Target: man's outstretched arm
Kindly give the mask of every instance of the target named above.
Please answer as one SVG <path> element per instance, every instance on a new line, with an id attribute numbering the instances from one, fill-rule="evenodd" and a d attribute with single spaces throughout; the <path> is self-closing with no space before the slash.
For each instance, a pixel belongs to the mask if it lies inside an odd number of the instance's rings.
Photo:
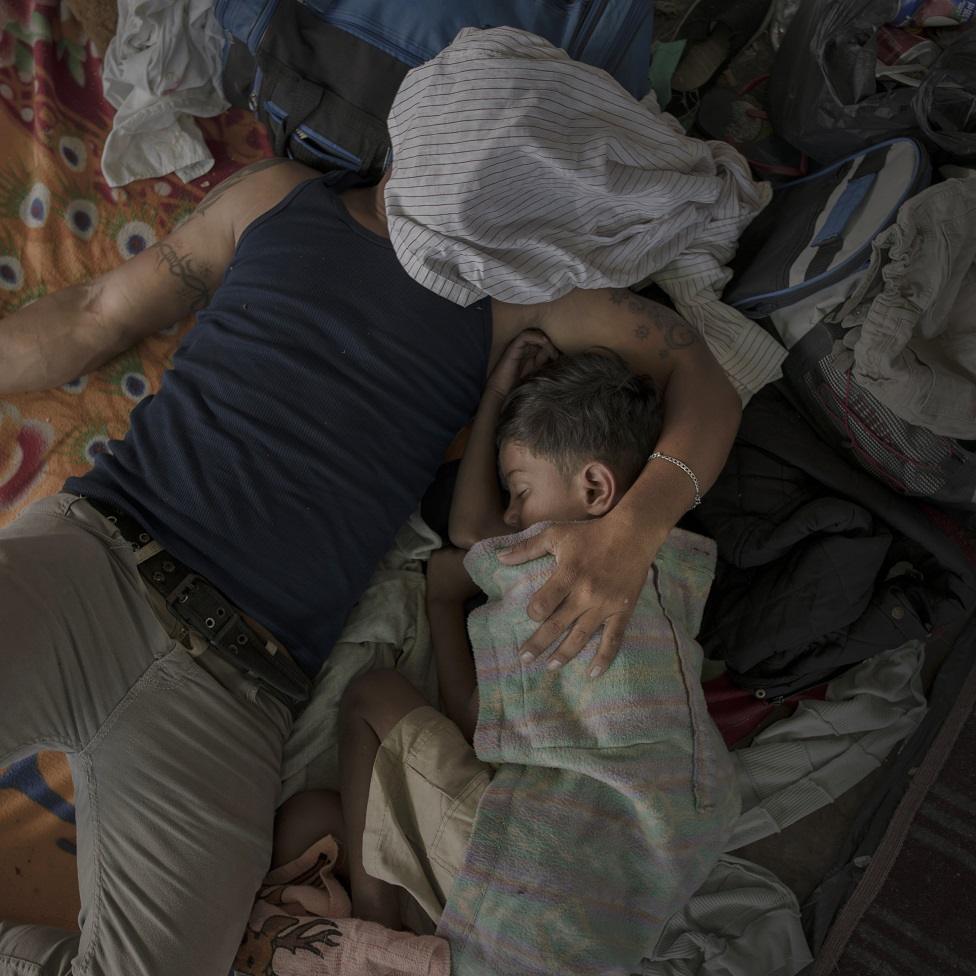
<path id="1" fill-rule="evenodd" d="M 651 461 L 617 506 L 602 518 L 590 522 L 556 525 L 516 548 L 503 561 L 517 563 L 551 552 L 556 558 L 557 570 L 530 602 L 529 615 L 542 624 L 522 649 L 525 655 L 536 656 L 564 635 L 550 662 L 555 668 L 576 656 L 597 629 L 604 627 L 599 649 L 588 669 L 595 678 L 611 664 L 652 562 L 671 529 L 695 501 L 695 484 L 681 468 L 665 460 Z M 569 354 L 599 344 L 616 350 L 636 372 L 649 374 L 663 393 L 664 423 L 655 450 L 684 462 L 696 474 L 703 494 L 713 483 L 724 465 L 739 425 L 741 406 L 737 393 L 694 329 L 672 310 L 623 289 L 578 291 L 547 305 L 528 306 L 520 315 L 532 315 L 558 348 Z"/>
<path id="2" fill-rule="evenodd" d="M 205 307 L 232 259 L 238 237 L 249 222 L 274 205 L 295 185 L 315 173 L 295 163 L 277 159 L 261 161 L 224 181 L 205 198 L 190 217 L 165 238 L 118 267 L 87 282 L 65 287 L 0 320 L 0 395 L 53 388 L 96 369 L 142 339 Z"/>

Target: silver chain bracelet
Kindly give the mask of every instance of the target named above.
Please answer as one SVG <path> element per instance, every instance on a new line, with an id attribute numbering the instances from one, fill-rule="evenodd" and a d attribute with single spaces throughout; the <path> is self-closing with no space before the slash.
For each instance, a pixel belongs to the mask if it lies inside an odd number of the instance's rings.
<path id="1" fill-rule="evenodd" d="M 648 457 L 647 461 L 649 462 L 654 459 L 662 459 L 676 466 L 688 475 L 693 484 L 695 493 L 694 502 L 691 508 L 693 509 L 699 506 L 702 500 L 700 489 L 700 484 L 697 477 L 689 466 L 682 461 L 669 455 L 658 452 L 654 452 Z"/>

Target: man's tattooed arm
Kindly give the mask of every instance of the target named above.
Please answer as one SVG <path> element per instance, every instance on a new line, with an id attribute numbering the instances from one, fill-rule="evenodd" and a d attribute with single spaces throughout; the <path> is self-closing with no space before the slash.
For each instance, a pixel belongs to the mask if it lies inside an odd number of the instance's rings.
<path id="1" fill-rule="evenodd" d="M 672 310 L 644 298 L 625 288 L 612 290 L 610 297 L 613 304 L 622 305 L 641 319 L 634 329 L 635 337 L 644 341 L 650 337 L 652 329 L 660 332 L 665 344 L 658 353 L 661 358 L 667 357 L 670 350 L 678 350 L 690 347 L 702 340 L 693 327 Z"/>
<path id="2" fill-rule="evenodd" d="M 223 181 L 207 194 L 197 206 L 190 218 L 202 216 L 229 190 L 251 175 L 276 166 L 288 163 L 288 159 L 277 157 L 265 159 L 245 167 Z"/>
<path id="3" fill-rule="evenodd" d="M 292 187 L 314 175 L 313 171 L 287 159 L 273 158 L 262 160 L 244 168 L 219 184 L 201 201 L 194 212 L 174 229 L 168 238 L 147 251 L 155 260 L 158 284 L 178 311 L 177 317 L 200 310 L 210 303 L 213 291 L 218 287 L 224 270 L 230 265 L 239 233 L 255 219 L 279 202 Z M 280 173 L 257 175 L 280 167 Z M 250 176 L 257 176 L 257 180 L 246 182 Z"/>
<path id="4" fill-rule="evenodd" d="M 171 274 L 180 281 L 179 294 L 187 300 L 189 312 L 196 312 L 208 305 L 211 296 L 207 278 L 211 273 L 210 265 L 202 263 L 198 265 L 190 255 L 182 254 L 170 242 L 162 241 L 154 246 L 157 252 L 156 268 L 159 269 L 166 266 Z"/>

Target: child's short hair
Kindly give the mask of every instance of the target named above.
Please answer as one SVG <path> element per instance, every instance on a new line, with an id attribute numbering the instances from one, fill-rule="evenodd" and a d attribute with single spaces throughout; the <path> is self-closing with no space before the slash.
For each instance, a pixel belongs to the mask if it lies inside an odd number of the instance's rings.
<path id="1" fill-rule="evenodd" d="M 495 442 L 515 441 L 554 464 L 567 479 L 581 464 L 589 460 L 603 461 L 628 487 L 638 476 L 659 437 L 662 424 L 662 411 L 656 386 L 650 376 L 634 374 L 618 354 L 601 346 L 579 354 L 560 356 L 538 370 L 511 391 L 502 405 Z"/>

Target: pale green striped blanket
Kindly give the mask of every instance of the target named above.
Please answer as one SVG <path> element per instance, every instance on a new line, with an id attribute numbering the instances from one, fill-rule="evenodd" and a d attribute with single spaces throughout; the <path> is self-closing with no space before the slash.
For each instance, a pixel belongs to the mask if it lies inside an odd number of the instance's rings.
<path id="1" fill-rule="evenodd" d="M 738 812 L 739 801 L 729 754 L 708 714 L 700 685 L 701 649 L 694 639 L 716 563 L 712 541 L 675 529 L 661 550 L 639 600 L 616 661 L 604 676 L 592 681 L 585 674 L 596 640 L 573 662 L 556 672 L 547 672 L 544 658 L 524 666 L 516 651 L 537 625 L 528 618 L 526 604 L 554 569 L 549 557 L 515 568 L 497 562 L 497 550 L 543 529 L 541 524 L 518 536 L 485 540 L 472 549 L 464 564 L 489 601 L 468 617 L 482 703 L 474 742 L 478 757 L 499 767 L 479 806 L 470 846 L 437 930 L 451 942 L 453 976 L 601 976 L 639 972 L 668 918 L 686 902 L 712 870 Z"/>

